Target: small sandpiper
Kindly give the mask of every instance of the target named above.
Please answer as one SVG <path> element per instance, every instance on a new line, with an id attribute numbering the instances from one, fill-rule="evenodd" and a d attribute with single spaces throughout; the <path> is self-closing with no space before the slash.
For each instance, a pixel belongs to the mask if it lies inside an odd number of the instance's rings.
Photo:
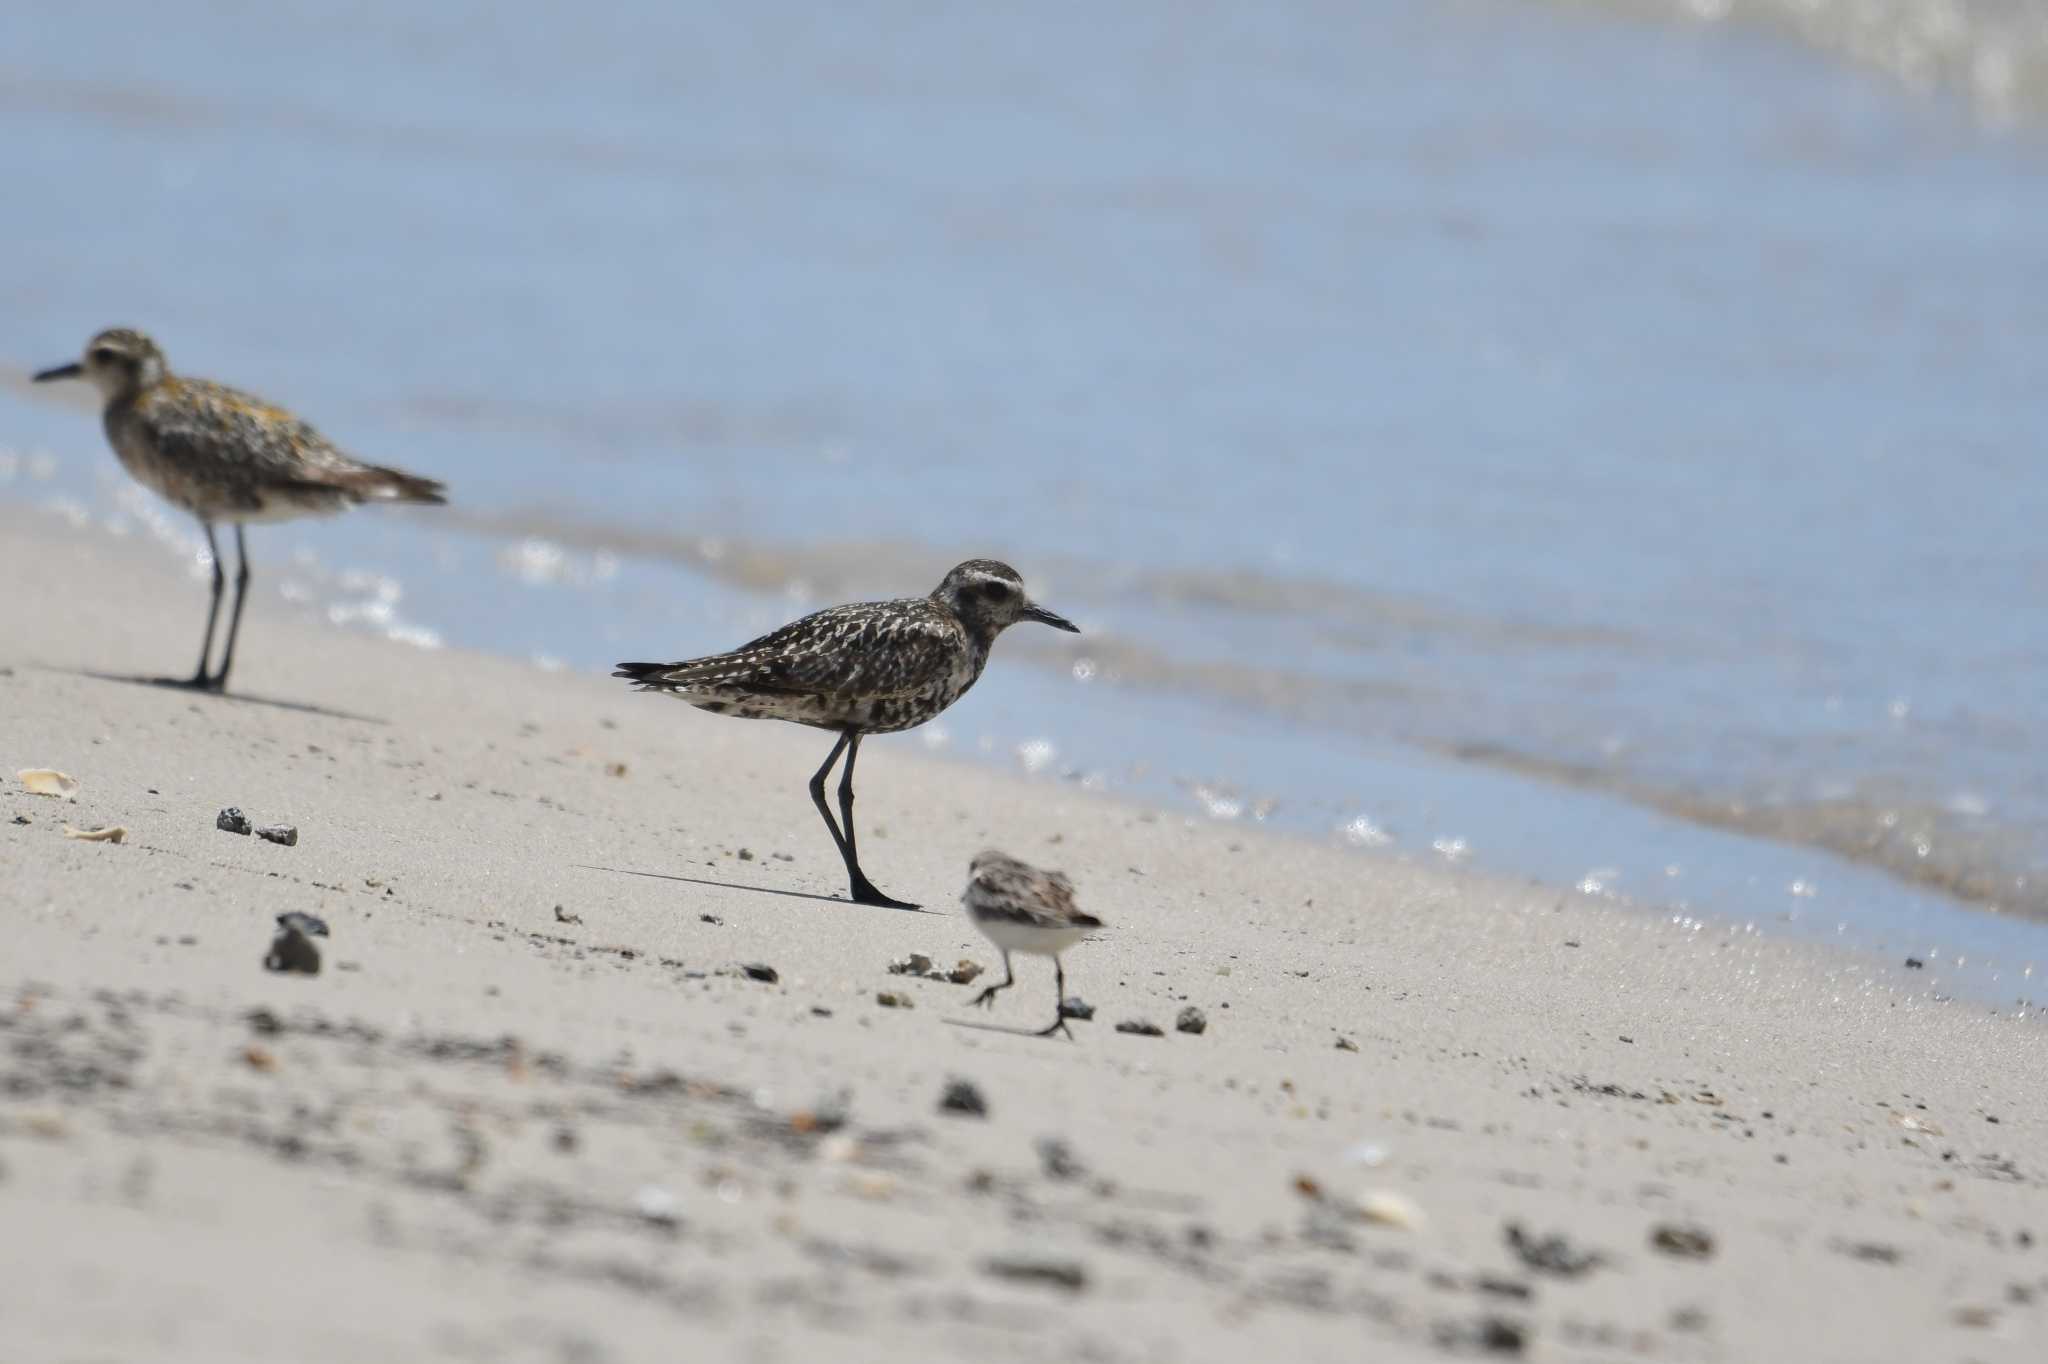
<path id="1" fill-rule="evenodd" d="M 212 595 L 198 668 L 190 679 L 165 679 L 168 684 L 222 693 L 231 667 L 250 573 L 243 535 L 244 523 L 332 513 L 366 502 L 444 504 L 444 485 L 391 468 L 364 463 L 344 454 L 294 414 L 245 393 L 214 383 L 171 375 L 159 346 L 139 331 L 115 327 L 91 338 L 81 360 L 35 373 L 36 382 L 83 378 L 94 384 L 105 401 L 103 420 L 107 437 L 121 463 L 136 480 L 200 519 L 213 562 Z M 239 560 L 234 603 L 219 672 L 207 671 L 225 581 L 214 530 L 216 521 L 233 523 Z"/>
<path id="2" fill-rule="evenodd" d="M 1044 871 L 993 849 L 981 852 L 972 860 L 962 902 L 972 922 L 1002 953 L 1006 979 L 983 990 L 972 1002 L 977 1006 L 992 1006 L 994 995 L 1015 983 L 1010 953 L 1051 956 L 1055 964 L 1056 1002 L 1054 1022 L 1036 1033 L 1042 1037 L 1057 1032 L 1073 1037 L 1066 1026 L 1064 975 L 1059 955 L 1105 925 L 1101 920 L 1076 908 L 1073 885 L 1064 873 Z"/>
<path id="3" fill-rule="evenodd" d="M 621 663 L 613 675 L 633 681 L 643 690 L 667 692 L 711 713 L 780 720 L 837 731 L 838 741 L 809 784 L 810 795 L 841 853 L 855 903 L 906 909 L 918 907 L 883 895 L 865 876 L 858 862 L 852 817 L 854 765 L 863 736 L 912 729 L 942 712 L 968 690 L 981 675 L 996 636 L 1009 625 L 1027 620 L 1078 633 L 1078 626 L 1029 600 L 1019 573 L 993 560 L 970 560 L 954 567 L 928 597 L 841 605 L 809 615 L 727 653 L 674 663 Z M 840 821 L 836 824 L 825 800 L 824 782 L 843 751 L 845 762 L 839 790 Z"/>

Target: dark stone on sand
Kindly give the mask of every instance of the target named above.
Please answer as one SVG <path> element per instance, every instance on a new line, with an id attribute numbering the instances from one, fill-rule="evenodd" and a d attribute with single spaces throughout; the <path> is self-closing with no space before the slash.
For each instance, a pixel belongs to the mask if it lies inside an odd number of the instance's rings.
<path id="1" fill-rule="evenodd" d="M 1142 1019 L 1132 1019 L 1119 1022 L 1115 1026 L 1116 1032 L 1151 1037 L 1161 1037 L 1165 1034 L 1158 1025 Z"/>
<path id="2" fill-rule="evenodd" d="M 708 913 L 700 914 L 700 922 L 716 926 L 721 926 L 724 922 L 720 916 Z"/>
<path id="3" fill-rule="evenodd" d="M 1087 1172 L 1085 1167 L 1074 1154 L 1068 1144 L 1061 1138 L 1048 1136 L 1039 1138 L 1034 1144 L 1044 1175 L 1055 1180 L 1070 1180 L 1078 1178 Z"/>
<path id="4" fill-rule="evenodd" d="M 568 925 L 579 925 L 583 922 L 580 916 L 567 910 L 562 904 L 556 904 L 553 910 L 554 918 L 557 923 Z"/>
<path id="5" fill-rule="evenodd" d="M 1018 1282 L 1059 1288 L 1071 1292 L 1080 1292 L 1088 1285 L 1086 1268 L 1077 1261 L 1013 1257 L 996 1257 L 982 1263 L 984 1272 L 996 1277 Z"/>
<path id="6" fill-rule="evenodd" d="M 254 830 L 256 837 L 284 846 L 295 846 L 298 840 L 298 832 L 295 826 L 283 825 L 257 826 Z"/>
<path id="7" fill-rule="evenodd" d="M 284 1029 L 282 1023 L 275 1013 L 267 1008 L 259 1007 L 247 1013 L 246 1018 L 253 1031 L 261 1035 L 276 1035 Z"/>
<path id="8" fill-rule="evenodd" d="M 941 1112 L 977 1117 L 986 1117 L 988 1113 L 986 1101 L 978 1088 L 970 1080 L 955 1078 L 948 1081 L 942 1093 L 938 1107 Z"/>
<path id="9" fill-rule="evenodd" d="M 1062 1000 L 1060 1007 L 1060 1017 L 1085 1021 L 1092 1020 L 1095 1012 L 1094 1006 L 1077 996 Z"/>
<path id="10" fill-rule="evenodd" d="M 1176 1030 L 1185 1034 L 1199 1035 L 1205 1032 L 1207 1024 L 1205 1014 L 1198 1008 L 1191 1005 L 1183 1008 L 1179 1013 L 1176 1020 Z"/>
<path id="11" fill-rule="evenodd" d="M 739 968 L 747 978 L 767 983 L 779 983 L 779 974 L 775 968 L 763 963 L 745 963 Z"/>
<path id="12" fill-rule="evenodd" d="M 295 926 L 284 925 L 279 928 L 263 961 L 264 968 L 273 972 L 318 975 L 320 968 L 320 955 L 311 938 Z"/>
<path id="13" fill-rule="evenodd" d="M 1519 1322 L 1499 1316 L 1486 1315 L 1465 1321 L 1443 1321 L 1436 1324 L 1433 1333 L 1439 1347 L 1451 1351 L 1503 1355 L 1523 1355 L 1527 1346 L 1527 1328 Z"/>
<path id="14" fill-rule="evenodd" d="M 1690 1259 L 1705 1259 L 1712 1256 L 1715 1244 L 1712 1235 L 1703 1228 L 1694 1225 L 1672 1224 L 1659 1224 L 1652 1229 L 1650 1239 L 1651 1247 L 1675 1258 Z"/>
<path id="15" fill-rule="evenodd" d="M 1508 1246 L 1527 1267 L 1534 1271 L 1567 1278 L 1578 1277 L 1605 1263 L 1605 1257 L 1600 1252 L 1574 1246 L 1562 1232 L 1540 1237 L 1531 1236 L 1519 1223 L 1509 1223 L 1505 1228 L 1505 1239 Z"/>
<path id="16" fill-rule="evenodd" d="M 252 831 L 252 824 L 238 807 L 226 807 L 219 811 L 216 820 L 216 829 L 239 835 L 249 835 Z"/>
<path id="17" fill-rule="evenodd" d="M 1905 958 L 1904 965 L 1906 969 L 1924 969 L 1925 962 L 1920 959 L 1912 957 Z"/>

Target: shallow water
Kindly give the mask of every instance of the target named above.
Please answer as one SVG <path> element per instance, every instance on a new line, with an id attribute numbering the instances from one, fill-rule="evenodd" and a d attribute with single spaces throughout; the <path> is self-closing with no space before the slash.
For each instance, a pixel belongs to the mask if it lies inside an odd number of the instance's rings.
<path id="1" fill-rule="evenodd" d="M 956 558 L 999 553 L 1087 635 L 1012 634 L 983 685 L 942 723 L 946 746 L 1235 818 L 1490 865 L 1659 906 L 2024 965 L 2047 954 L 2042 930 L 1952 906 L 2048 914 L 2047 471 L 2048 159 L 2036 130 L 1986 127 L 1981 99 L 1924 95 L 1756 27 L 1644 24 L 1608 9 L 1477 2 L 1196 8 L 1158 3 L 1017 9 L 819 6 L 232 4 L 9 7 L 0 17 L 0 180 L 13 188 L 0 283 L 15 379 L 0 389 L 0 496 L 64 500 L 87 520 L 147 531 L 157 512 L 120 485 L 88 414 L 17 381 L 115 321 L 154 330 L 177 365 L 288 401 L 357 453 L 448 479 L 460 503 L 448 517 L 370 515 L 255 532 L 259 584 L 351 624 L 581 668 L 723 648 L 812 604 L 926 590 Z M 155 524 L 179 554 L 195 542 L 174 517 Z M 657 707 L 648 723 L 714 722 Z"/>

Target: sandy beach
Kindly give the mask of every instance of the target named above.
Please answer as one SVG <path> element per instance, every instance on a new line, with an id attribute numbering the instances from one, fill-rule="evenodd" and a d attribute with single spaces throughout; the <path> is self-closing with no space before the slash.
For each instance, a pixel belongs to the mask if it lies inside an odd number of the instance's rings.
<path id="1" fill-rule="evenodd" d="M 716 719 L 601 678 L 371 640 L 293 617 L 258 577 L 232 698 L 198 697 L 120 679 L 189 669 L 205 594 L 143 549 L 13 507 L 0 512 L 10 583 L 0 655 L 0 913 L 0 1358 L 11 1360 L 1356 1359 L 1495 1353 L 1553 1360 L 2039 1360 L 2048 1318 L 2048 1028 L 2013 1001 L 1950 1000 L 1900 963 L 1639 914 L 1576 895 L 1160 813 L 926 754 L 914 736 L 871 743 L 861 761 L 862 858 L 879 884 L 930 913 L 855 908 L 802 785 L 828 746 L 812 731 Z M 989 844 L 1069 873 L 1109 931 L 1067 957 L 1069 988 L 1096 1008 L 1072 1043 L 954 1027 L 955 1020 L 1035 1027 L 1051 1016 L 1051 965 L 1031 959 L 990 1016 L 969 1010 L 973 987 L 890 972 L 908 954 L 1001 967 L 956 908 L 968 858 Z M 262 968 L 274 915 L 297 909 L 331 926 L 317 977 Z M 223 806 L 300 831 L 290 848 L 216 829 Z M 14 770 L 55 767 L 79 780 L 75 802 L 28 794 Z M 971 1084 L 985 1113 L 941 1110 L 953 1081 Z M 126 827 L 120 844 L 66 839 L 65 827 Z M 649 639 L 637 657 L 701 642 Z"/>

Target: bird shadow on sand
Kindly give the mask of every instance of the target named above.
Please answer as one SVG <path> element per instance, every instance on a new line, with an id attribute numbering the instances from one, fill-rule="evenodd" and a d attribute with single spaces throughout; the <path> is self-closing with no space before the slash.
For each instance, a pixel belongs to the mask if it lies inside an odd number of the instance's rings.
<path id="1" fill-rule="evenodd" d="M 941 1020 L 945 1024 L 965 1029 L 1028 1038 L 1062 1038 L 1070 1043 L 1076 1040 L 1071 1033 L 1048 1028 L 1033 1028 L 1010 1026 L 969 1019 L 946 1018 Z"/>
<path id="2" fill-rule="evenodd" d="M 855 908 L 868 908 L 844 897 L 818 894 L 789 889 L 715 880 L 670 873 L 584 864 L 573 864 L 580 869 L 693 884 L 710 887 L 815 901 Z M 917 906 L 908 906 L 902 911 L 923 914 L 939 914 L 944 912 Z"/>
<path id="3" fill-rule="evenodd" d="M 104 682 L 148 687 L 226 703 L 266 707 L 297 713 L 388 727 L 390 722 L 382 718 L 345 711 L 315 704 L 240 692 L 215 692 L 195 688 L 183 679 L 100 672 L 88 669 L 53 668 L 53 671 Z"/>

